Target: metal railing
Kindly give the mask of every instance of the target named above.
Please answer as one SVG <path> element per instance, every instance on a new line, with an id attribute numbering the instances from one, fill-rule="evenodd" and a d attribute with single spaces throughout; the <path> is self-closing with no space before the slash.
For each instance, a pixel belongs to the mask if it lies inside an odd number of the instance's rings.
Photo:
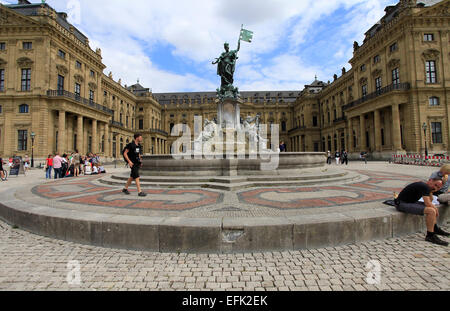
<path id="1" fill-rule="evenodd" d="M 47 96 L 52 97 L 63 97 L 71 99 L 80 103 L 86 106 L 99 110 L 108 114 L 113 115 L 113 111 L 107 107 L 105 106 L 100 105 L 89 99 L 84 98 L 76 94 L 63 90 L 48 90 L 47 92 Z"/>
<path id="2" fill-rule="evenodd" d="M 120 122 L 116 121 L 110 121 L 110 125 L 114 126 L 123 127 L 124 127 L 124 124 Z"/>
<path id="3" fill-rule="evenodd" d="M 357 100 L 350 103 L 350 104 L 343 106 L 343 110 L 346 110 L 357 106 L 365 102 L 378 97 L 385 94 L 389 93 L 393 91 L 404 90 L 409 90 L 410 88 L 410 84 L 408 83 L 402 83 L 398 84 L 392 84 L 376 91 Z"/>
<path id="4" fill-rule="evenodd" d="M 334 124 L 339 123 L 345 121 L 347 121 L 347 117 L 345 116 L 338 118 L 333 121 Z"/>
<path id="5" fill-rule="evenodd" d="M 166 132 L 162 130 L 158 129 L 150 129 L 149 132 L 151 133 L 155 133 L 160 134 L 164 136 L 168 136 L 170 135 Z"/>
<path id="6" fill-rule="evenodd" d="M 412 155 L 392 155 L 389 163 L 400 164 L 408 165 L 425 166 L 434 166 L 439 167 L 445 164 L 450 163 L 450 156 L 426 156 L 416 154 Z"/>

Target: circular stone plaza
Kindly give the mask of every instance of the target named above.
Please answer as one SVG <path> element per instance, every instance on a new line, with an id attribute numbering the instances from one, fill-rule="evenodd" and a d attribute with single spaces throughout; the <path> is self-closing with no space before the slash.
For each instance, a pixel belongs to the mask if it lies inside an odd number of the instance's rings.
<path id="1" fill-rule="evenodd" d="M 33 170 L 25 176 L 13 177 L 2 184 L 0 210 L 1 250 L 0 289 L 116 289 L 121 288 L 162 289 L 272 289 L 354 290 L 381 289 L 450 289 L 448 249 L 424 242 L 425 218 L 400 213 L 383 203 L 409 183 L 427 179 L 436 168 L 389 164 L 385 162 L 351 162 L 349 166 L 334 165 L 304 169 L 300 179 L 294 176 L 200 177 L 168 177 L 152 176 L 142 177 L 142 185 L 147 197 L 138 197 L 135 188 L 130 188 L 131 195 L 125 196 L 122 191 L 129 169 L 108 167 L 108 174 L 46 181 L 42 171 Z M 66 264 L 72 260 L 80 261 L 86 282 L 74 287 L 65 282 Z M 370 260 L 380 261 L 385 277 L 381 283 L 369 286 L 366 281 L 367 265 Z M 440 222 L 445 229 L 448 219 L 448 206 L 440 206 Z M 139 268 L 131 267 L 122 272 L 119 268 L 132 263 L 144 265 Z M 86 258 L 93 258 L 102 265 L 90 266 Z M 140 274 L 136 271 L 147 271 L 141 282 L 134 282 Z M 49 272 L 48 266 L 56 265 L 62 269 Z"/>

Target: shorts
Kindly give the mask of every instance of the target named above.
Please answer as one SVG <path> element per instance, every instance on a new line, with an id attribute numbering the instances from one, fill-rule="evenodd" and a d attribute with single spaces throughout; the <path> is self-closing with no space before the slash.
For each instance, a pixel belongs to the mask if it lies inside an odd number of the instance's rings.
<path id="1" fill-rule="evenodd" d="M 130 177 L 134 179 L 136 179 L 140 178 L 139 171 L 140 167 L 139 164 L 134 164 L 132 168 L 131 169 L 131 173 Z"/>
<path id="2" fill-rule="evenodd" d="M 424 212 L 426 207 L 424 202 L 422 202 L 408 203 L 400 201 L 396 208 L 397 208 L 397 210 L 404 213 L 422 216 L 424 216 Z"/>

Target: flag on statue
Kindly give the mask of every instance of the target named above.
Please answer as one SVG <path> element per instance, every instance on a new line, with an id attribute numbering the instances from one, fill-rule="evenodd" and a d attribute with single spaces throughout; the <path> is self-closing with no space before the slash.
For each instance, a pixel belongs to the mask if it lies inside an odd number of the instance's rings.
<path id="1" fill-rule="evenodd" d="M 240 36 L 240 40 L 251 43 L 253 39 L 253 32 L 242 28 Z"/>

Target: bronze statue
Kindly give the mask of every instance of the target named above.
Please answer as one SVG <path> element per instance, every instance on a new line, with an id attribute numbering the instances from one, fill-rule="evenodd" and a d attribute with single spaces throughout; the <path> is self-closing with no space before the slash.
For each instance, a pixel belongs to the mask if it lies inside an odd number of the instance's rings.
<path id="1" fill-rule="evenodd" d="M 236 67 L 236 63 L 238 58 L 238 54 L 240 47 L 241 40 L 251 43 L 253 36 L 253 32 L 241 28 L 241 32 L 239 40 L 237 49 L 230 51 L 230 47 L 228 43 L 225 43 L 224 46 L 225 52 L 211 64 L 218 65 L 217 71 L 217 75 L 221 76 L 221 87 L 217 91 L 218 97 L 222 100 L 226 98 L 232 98 L 236 99 L 239 97 L 239 93 L 238 88 L 233 87 L 234 79 L 234 75 Z"/>

